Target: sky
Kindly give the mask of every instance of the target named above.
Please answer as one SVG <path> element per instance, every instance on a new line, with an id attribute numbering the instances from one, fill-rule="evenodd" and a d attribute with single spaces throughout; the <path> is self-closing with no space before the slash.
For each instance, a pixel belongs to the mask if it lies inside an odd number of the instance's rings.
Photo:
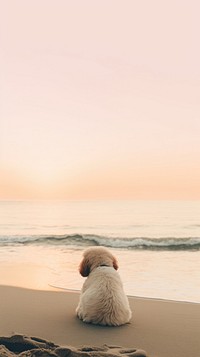
<path id="1" fill-rule="evenodd" d="M 200 48 L 199 44 L 200 24 L 199 20 L 200 6 L 199 1 L 121 0 L 33 0 L 0 0 L 0 199 L 152 199 L 200 199 Z"/>

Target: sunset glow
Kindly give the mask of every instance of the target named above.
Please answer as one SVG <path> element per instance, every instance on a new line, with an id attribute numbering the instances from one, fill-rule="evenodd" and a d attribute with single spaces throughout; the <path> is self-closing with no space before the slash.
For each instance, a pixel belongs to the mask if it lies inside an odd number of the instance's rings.
<path id="1" fill-rule="evenodd" d="M 0 74 L 1 78 L 0 93 L 1 106 L 0 129 L 0 199 L 200 199 L 200 51 L 198 46 L 200 29 L 199 16 L 200 6 L 198 1 L 183 2 L 177 0 L 164 3 L 157 0 L 140 2 L 111 0 L 107 1 L 56 1 L 43 0 L 39 2 L 22 0 L 18 1 L 9 0 L 0 3 L 1 36 L 0 57 Z"/>

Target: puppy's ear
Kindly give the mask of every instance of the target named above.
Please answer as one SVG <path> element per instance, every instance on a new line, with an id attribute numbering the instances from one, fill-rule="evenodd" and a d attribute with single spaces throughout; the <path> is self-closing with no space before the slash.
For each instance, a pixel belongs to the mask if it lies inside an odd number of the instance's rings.
<path id="1" fill-rule="evenodd" d="M 113 260 L 113 268 L 116 270 L 118 270 L 118 263 L 115 257 Z"/>
<path id="2" fill-rule="evenodd" d="M 80 273 L 83 277 L 87 277 L 89 275 L 90 271 L 90 267 L 87 260 L 85 259 L 83 259 L 79 267 L 79 271 Z"/>

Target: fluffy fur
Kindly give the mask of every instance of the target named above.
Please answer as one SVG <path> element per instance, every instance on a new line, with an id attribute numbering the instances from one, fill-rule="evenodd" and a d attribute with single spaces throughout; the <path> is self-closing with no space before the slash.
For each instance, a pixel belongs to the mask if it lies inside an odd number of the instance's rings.
<path id="1" fill-rule="evenodd" d="M 119 275 L 117 271 L 118 265 L 116 258 L 105 248 L 101 247 L 92 247 L 94 248 L 89 248 L 84 252 L 83 259 L 80 265 L 79 271 L 82 276 L 87 278 L 83 285 L 79 303 L 76 312 L 78 317 L 85 322 L 102 325 L 119 326 L 128 323 L 130 320 L 132 315 L 127 297 L 124 292 L 122 283 Z"/>

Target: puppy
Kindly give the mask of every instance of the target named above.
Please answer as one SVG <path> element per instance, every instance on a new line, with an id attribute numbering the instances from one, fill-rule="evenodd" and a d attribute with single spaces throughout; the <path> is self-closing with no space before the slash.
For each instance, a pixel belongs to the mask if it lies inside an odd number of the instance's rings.
<path id="1" fill-rule="evenodd" d="M 118 265 L 116 258 L 104 247 L 93 247 L 86 250 L 83 255 L 83 259 L 80 265 L 79 271 L 82 276 L 87 278 L 82 287 L 80 299 L 76 312 L 78 317 L 85 322 L 102 325 L 117 326 L 125 324 L 130 321 L 132 314 L 127 297 L 124 292 L 122 282 L 117 271 Z"/>

